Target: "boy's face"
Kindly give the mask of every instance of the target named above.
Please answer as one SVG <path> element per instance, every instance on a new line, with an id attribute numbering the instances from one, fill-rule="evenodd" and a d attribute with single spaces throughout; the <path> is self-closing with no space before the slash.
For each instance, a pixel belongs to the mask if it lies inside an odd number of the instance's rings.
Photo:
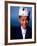
<path id="1" fill-rule="evenodd" d="M 29 21 L 29 16 L 19 16 L 19 21 L 21 25 L 25 30 L 27 26 Z"/>

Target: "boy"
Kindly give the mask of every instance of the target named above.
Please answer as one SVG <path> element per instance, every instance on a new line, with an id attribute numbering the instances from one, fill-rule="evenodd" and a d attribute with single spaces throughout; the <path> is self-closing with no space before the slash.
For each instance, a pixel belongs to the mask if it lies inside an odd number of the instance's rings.
<path id="1" fill-rule="evenodd" d="M 20 26 L 13 29 L 12 30 L 11 39 L 31 39 L 32 37 L 32 31 L 30 27 L 28 26 L 29 20 L 30 15 L 28 10 L 26 9 L 28 8 L 23 8 L 23 7 L 19 9 L 18 19 Z"/>

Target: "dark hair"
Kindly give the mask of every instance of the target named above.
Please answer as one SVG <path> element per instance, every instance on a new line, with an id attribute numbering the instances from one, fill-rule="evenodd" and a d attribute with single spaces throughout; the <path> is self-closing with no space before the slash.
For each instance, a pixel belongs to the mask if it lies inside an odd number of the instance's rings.
<path id="1" fill-rule="evenodd" d="M 27 18 L 29 22 L 30 17 L 28 15 Z M 22 16 L 19 16 L 20 19 Z"/>

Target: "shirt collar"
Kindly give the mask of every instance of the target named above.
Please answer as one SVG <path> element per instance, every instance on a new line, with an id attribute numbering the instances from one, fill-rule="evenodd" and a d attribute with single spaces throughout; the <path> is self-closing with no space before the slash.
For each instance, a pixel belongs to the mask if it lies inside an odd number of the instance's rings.
<path id="1" fill-rule="evenodd" d="M 26 32 L 26 29 L 25 29 L 21 26 L 22 35 L 23 34 L 27 33 Z"/>

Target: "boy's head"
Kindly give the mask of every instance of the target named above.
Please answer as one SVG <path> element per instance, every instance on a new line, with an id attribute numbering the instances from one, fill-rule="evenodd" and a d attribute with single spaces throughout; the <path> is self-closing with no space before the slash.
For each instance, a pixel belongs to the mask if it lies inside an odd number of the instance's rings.
<path id="1" fill-rule="evenodd" d="M 20 8 L 19 11 L 19 22 L 21 26 L 22 26 L 25 30 L 27 26 L 29 21 L 29 16 L 27 8 L 23 9 L 25 8 Z"/>

